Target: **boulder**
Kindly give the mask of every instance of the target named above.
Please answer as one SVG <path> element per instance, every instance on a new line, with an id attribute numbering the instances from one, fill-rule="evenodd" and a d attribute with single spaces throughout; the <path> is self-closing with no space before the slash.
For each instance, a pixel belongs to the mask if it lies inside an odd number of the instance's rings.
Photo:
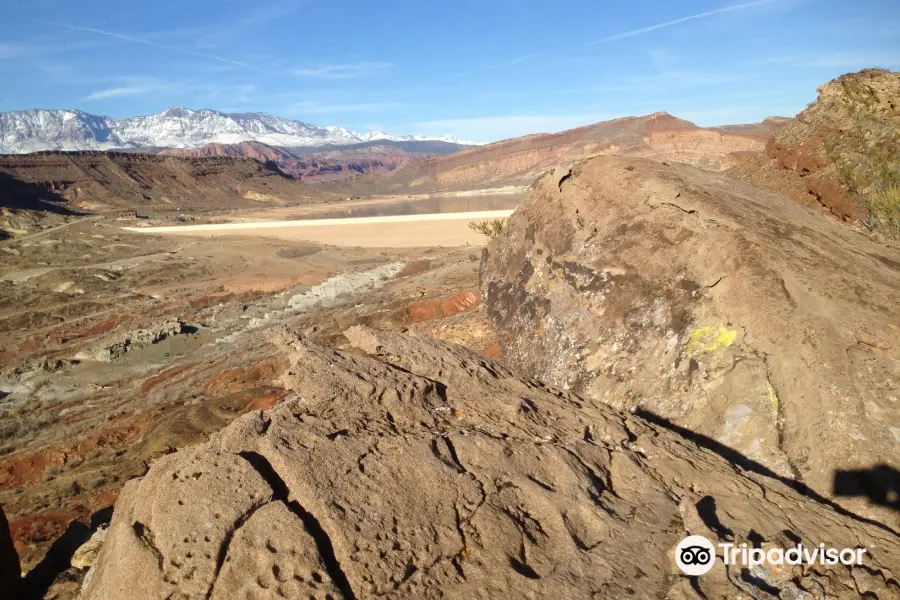
<path id="1" fill-rule="evenodd" d="M 268 410 L 247 413 L 203 444 L 158 459 L 144 477 L 129 481 L 118 499 L 107 537 L 83 594 L 84 600 L 303 598 L 358 600 L 373 598 L 734 598 L 897 597 L 900 542 L 892 531 L 849 515 L 826 502 L 802 495 L 780 481 L 741 469 L 682 436 L 593 399 L 550 388 L 456 345 L 355 327 L 345 335 L 360 354 L 344 353 L 315 345 L 283 330 L 274 339 L 292 363 L 282 382 L 297 395 Z M 703 577 L 682 577 L 673 562 L 674 548 L 688 533 L 767 549 L 805 544 L 868 548 L 864 566 L 727 568 L 719 563 Z"/>
<path id="2" fill-rule="evenodd" d="M 481 270 L 482 299 L 501 342 L 506 362 L 519 371 L 555 387 L 700 434 L 734 451 L 733 459 L 759 462 L 774 474 L 803 483 L 860 514 L 899 528 L 898 512 L 871 500 L 863 490 L 840 485 L 844 473 L 869 471 L 881 465 L 897 466 L 900 438 L 900 254 L 789 201 L 724 175 L 680 165 L 609 156 L 562 168 L 541 178 L 507 223 L 502 234 L 485 248 Z"/>

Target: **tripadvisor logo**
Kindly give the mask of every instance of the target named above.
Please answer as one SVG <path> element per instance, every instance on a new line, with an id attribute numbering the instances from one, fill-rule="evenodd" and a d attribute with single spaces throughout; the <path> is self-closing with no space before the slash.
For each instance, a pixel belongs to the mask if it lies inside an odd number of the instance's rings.
<path id="1" fill-rule="evenodd" d="M 783 565 L 812 565 L 816 564 L 829 566 L 840 565 L 863 565 L 863 556 L 868 551 L 864 548 L 833 548 L 820 544 L 816 546 L 805 546 L 801 544 L 791 548 L 772 548 L 767 550 L 751 547 L 746 544 L 720 543 L 716 546 L 703 536 L 691 535 L 680 541 L 675 550 L 675 562 L 682 572 L 691 576 L 703 575 L 712 569 L 717 559 L 717 553 L 725 565 L 741 565 L 749 568 L 766 564 L 778 566 Z"/>
<path id="2" fill-rule="evenodd" d="M 675 555 L 676 564 L 686 575 L 697 576 L 707 573 L 713 566 L 716 559 L 715 548 L 711 542 L 703 536 L 693 535 L 685 538 L 680 542 L 676 548 Z"/>

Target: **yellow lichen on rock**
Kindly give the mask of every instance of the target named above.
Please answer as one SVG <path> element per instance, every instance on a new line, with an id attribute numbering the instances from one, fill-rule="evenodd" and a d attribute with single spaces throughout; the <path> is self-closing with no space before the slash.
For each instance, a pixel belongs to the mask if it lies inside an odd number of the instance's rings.
<path id="1" fill-rule="evenodd" d="M 730 330 L 724 326 L 720 326 L 716 328 L 709 326 L 695 329 L 690 333 L 685 348 L 685 356 L 691 357 L 700 353 L 713 351 L 728 347 L 736 341 L 737 337 L 737 330 Z"/>
<path id="2" fill-rule="evenodd" d="M 774 410 L 777 416 L 779 410 L 779 399 L 777 394 L 774 388 L 769 379 L 765 379 L 765 385 L 767 392 L 768 399 Z"/>

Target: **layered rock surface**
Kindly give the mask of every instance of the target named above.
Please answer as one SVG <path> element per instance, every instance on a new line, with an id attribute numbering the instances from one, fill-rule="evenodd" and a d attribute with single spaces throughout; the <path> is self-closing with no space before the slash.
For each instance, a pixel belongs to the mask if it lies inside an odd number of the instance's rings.
<path id="1" fill-rule="evenodd" d="M 326 349 L 282 331 L 275 339 L 292 361 L 284 382 L 297 396 L 267 411 L 246 414 L 206 443 L 158 459 L 145 477 L 130 481 L 119 498 L 106 542 L 83 590 L 85 600 L 132 598 L 456 598 L 535 597 L 558 598 L 626 597 L 658 598 L 780 597 L 896 598 L 900 543 L 893 533 L 842 514 L 775 481 L 740 469 L 678 435 L 593 400 L 552 389 L 452 344 L 355 327 L 347 332 L 348 339 L 369 358 Z M 687 532 L 740 543 L 749 539 L 765 548 L 803 543 L 868 548 L 866 567 L 843 567 L 727 569 L 722 565 L 693 582 L 675 572 L 672 549 Z"/>
<path id="2" fill-rule="evenodd" d="M 898 527 L 897 511 L 865 501 L 864 489 L 842 489 L 849 473 L 895 463 L 900 449 L 900 348 L 895 341 L 900 330 L 900 254 L 789 202 L 718 173 L 624 157 L 600 157 L 544 176 L 509 220 L 502 235 L 488 246 L 482 265 L 482 297 L 510 365 L 551 385 L 621 409 L 642 410 L 705 436 L 785 478 L 801 481 L 864 515 Z"/>

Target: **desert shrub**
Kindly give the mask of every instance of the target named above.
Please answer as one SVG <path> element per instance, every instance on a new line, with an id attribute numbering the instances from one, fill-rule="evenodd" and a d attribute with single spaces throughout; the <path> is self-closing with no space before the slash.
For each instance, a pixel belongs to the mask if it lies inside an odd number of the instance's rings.
<path id="1" fill-rule="evenodd" d="M 849 121 L 852 125 L 849 134 L 827 141 L 824 147 L 825 155 L 842 187 L 853 197 L 857 197 L 868 213 L 868 225 L 870 229 L 891 237 L 900 239 L 900 150 L 900 135 L 897 130 L 878 121 L 862 111 L 853 115 Z"/>
<path id="2" fill-rule="evenodd" d="M 472 221 L 468 224 L 469 228 L 488 237 L 489 239 L 493 239 L 500 235 L 504 228 L 504 220 L 499 219 L 488 221 L 482 221 L 478 222 Z"/>
<path id="3" fill-rule="evenodd" d="M 900 186 L 895 185 L 881 189 L 867 199 L 867 207 L 870 218 L 870 228 L 887 236 L 900 239 Z"/>

